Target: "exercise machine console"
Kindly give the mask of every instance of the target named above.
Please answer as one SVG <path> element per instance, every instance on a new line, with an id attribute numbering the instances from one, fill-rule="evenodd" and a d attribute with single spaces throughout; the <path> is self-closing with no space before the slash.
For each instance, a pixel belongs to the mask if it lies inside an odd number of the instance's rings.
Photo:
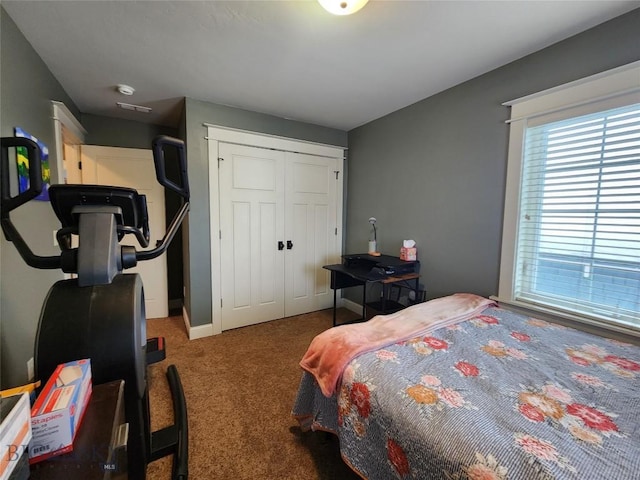
<path id="1" fill-rule="evenodd" d="M 36 377 L 45 383 L 58 364 L 84 358 L 91 358 L 93 383 L 99 384 L 122 379 L 124 383 L 125 418 L 129 425 L 127 448 L 127 471 L 129 480 L 145 479 L 147 464 L 164 456 L 173 455 L 172 479 L 186 480 L 188 476 L 188 432 L 186 402 L 177 369 L 173 364 L 167 368 L 167 377 L 173 401 L 174 424 L 157 431 L 151 431 L 147 365 L 164 359 L 164 339 L 147 339 L 143 283 L 139 274 L 122 272 L 142 261 L 153 259 L 165 252 L 189 210 L 189 191 L 184 142 L 164 135 L 153 140 L 153 154 L 157 181 L 169 191 L 179 195 L 181 204 L 162 239 L 149 249 L 150 234 L 146 198 L 133 189 L 114 186 L 88 185 L 52 185 L 49 189 L 50 203 L 61 224 L 56 236 L 62 252 L 55 256 L 40 256 L 33 252 L 12 223 L 9 213 L 39 195 L 43 188 L 39 148 L 36 143 L 26 138 L 1 137 L 0 184 L 2 191 L 0 206 L 0 222 L 6 238 L 13 243 L 25 262 L 37 269 L 59 269 L 76 277 L 56 282 L 50 289 L 43 305 L 36 336 L 34 354 Z M 11 168 L 18 146 L 28 158 L 29 187 L 20 193 L 11 177 L 17 170 Z M 119 244 L 126 234 L 134 235 L 141 248 Z M 170 157 L 175 157 L 177 168 L 167 168 Z M 78 247 L 72 247 L 74 234 L 78 237 Z"/>

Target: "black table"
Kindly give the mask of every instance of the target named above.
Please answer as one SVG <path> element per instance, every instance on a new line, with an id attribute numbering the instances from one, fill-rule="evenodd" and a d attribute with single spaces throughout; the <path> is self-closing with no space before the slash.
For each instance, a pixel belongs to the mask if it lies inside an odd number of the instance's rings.
<path id="1" fill-rule="evenodd" d="M 374 256 L 366 254 L 354 254 L 352 255 L 342 255 L 343 263 L 322 266 L 331 272 L 331 287 L 334 292 L 333 317 L 333 325 L 336 326 L 337 290 L 357 286 L 363 286 L 362 316 L 361 320 L 365 320 L 367 306 L 383 314 L 391 313 L 405 307 L 404 306 L 388 299 L 389 287 L 394 284 L 402 284 L 413 290 L 417 296 L 419 289 L 419 261 L 405 261 L 397 257 L 386 255 Z M 378 283 L 382 285 L 383 291 L 381 302 L 366 304 L 367 284 Z"/>
<path id="2" fill-rule="evenodd" d="M 50 459 L 31 465 L 30 480 L 127 480 L 126 435 L 122 438 L 125 421 L 123 396 L 124 382 L 120 380 L 94 386 L 90 399 L 73 443 L 73 451 L 49 458 Z"/>

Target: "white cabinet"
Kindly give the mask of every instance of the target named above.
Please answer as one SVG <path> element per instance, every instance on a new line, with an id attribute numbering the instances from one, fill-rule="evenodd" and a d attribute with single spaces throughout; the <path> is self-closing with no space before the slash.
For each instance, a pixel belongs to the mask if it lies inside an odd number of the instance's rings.
<path id="1" fill-rule="evenodd" d="M 321 266 L 339 261 L 341 244 L 342 180 L 342 149 L 254 135 L 240 143 L 237 138 L 227 138 L 228 131 L 223 130 L 209 134 L 211 165 L 216 171 L 212 179 L 211 210 L 217 212 L 218 218 L 212 218 L 212 271 L 214 332 L 217 312 L 220 331 L 327 308 L 333 306 L 333 293 L 330 287 L 330 274 Z"/>

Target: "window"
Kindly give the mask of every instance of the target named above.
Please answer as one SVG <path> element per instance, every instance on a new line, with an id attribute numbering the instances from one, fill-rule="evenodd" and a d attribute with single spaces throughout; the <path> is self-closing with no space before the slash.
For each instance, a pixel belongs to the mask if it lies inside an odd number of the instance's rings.
<path id="1" fill-rule="evenodd" d="M 605 91 L 614 76 L 600 75 L 596 82 L 600 87 L 594 88 L 591 81 L 564 87 L 528 100 L 522 117 L 512 119 L 507 192 L 499 298 L 505 301 L 627 331 L 640 332 L 640 97 L 639 77 L 620 93 L 619 82 L 614 82 L 613 92 Z M 584 97 L 576 103 L 571 90 L 581 90 Z M 512 103 L 512 117 L 515 110 L 524 111 Z M 605 87 L 604 94 L 597 89 Z M 555 109 L 552 102 L 559 102 Z"/>
<path id="2" fill-rule="evenodd" d="M 616 318 L 632 320 L 640 317 L 640 104 L 634 106 L 616 109 L 526 129 L 521 196 L 521 214 L 516 256 L 516 298 L 560 305 L 580 313 L 599 313 Z"/>

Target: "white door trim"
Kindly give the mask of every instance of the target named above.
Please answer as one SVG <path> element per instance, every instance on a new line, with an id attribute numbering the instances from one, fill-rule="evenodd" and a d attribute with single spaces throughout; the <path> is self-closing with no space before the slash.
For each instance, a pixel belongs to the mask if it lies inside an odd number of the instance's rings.
<path id="1" fill-rule="evenodd" d="M 62 132 L 63 127 L 69 130 L 78 140 L 82 145 L 87 132 L 77 119 L 73 115 L 67 107 L 62 102 L 56 101 L 51 101 L 52 107 L 52 118 L 54 121 L 54 131 L 56 158 L 56 174 L 55 183 L 65 183 L 65 168 L 63 160 L 64 156 L 63 151 L 64 142 Z"/>
<path id="2" fill-rule="evenodd" d="M 337 174 L 342 182 L 344 171 L 344 157 L 345 147 L 334 146 L 316 143 L 295 139 L 229 128 L 208 124 L 204 124 L 207 128 L 207 135 L 209 166 L 209 186 L 210 218 L 212 309 L 211 315 L 212 321 L 212 326 L 211 330 L 213 335 L 222 333 L 221 310 L 220 229 L 218 155 L 220 142 L 229 143 L 296 152 L 328 157 L 337 158 Z M 337 235 L 337 245 L 342 246 L 343 193 L 342 188 L 338 188 L 336 201 Z"/>
<path id="3" fill-rule="evenodd" d="M 345 147 L 324 144 L 273 135 L 241 130 L 204 123 L 208 130 L 206 140 L 222 141 L 228 143 L 232 143 L 256 147 L 273 148 L 278 150 L 309 154 L 329 157 L 344 158 Z"/>

